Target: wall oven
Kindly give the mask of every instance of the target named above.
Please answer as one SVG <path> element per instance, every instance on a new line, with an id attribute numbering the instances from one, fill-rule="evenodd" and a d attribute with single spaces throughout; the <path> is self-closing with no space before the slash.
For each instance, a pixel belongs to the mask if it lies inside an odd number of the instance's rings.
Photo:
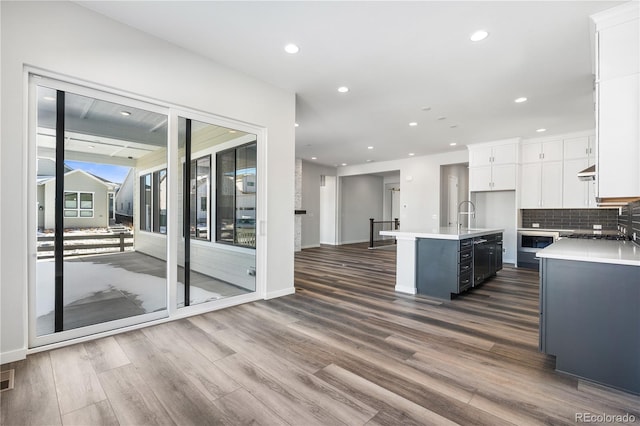
<path id="1" fill-rule="evenodd" d="M 521 230 L 523 231 L 518 231 L 517 240 L 517 266 L 522 268 L 539 269 L 539 259 L 535 257 L 537 252 L 542 249 L 555 242 L 559 237 L 559 232 L 547 231 Z"/>

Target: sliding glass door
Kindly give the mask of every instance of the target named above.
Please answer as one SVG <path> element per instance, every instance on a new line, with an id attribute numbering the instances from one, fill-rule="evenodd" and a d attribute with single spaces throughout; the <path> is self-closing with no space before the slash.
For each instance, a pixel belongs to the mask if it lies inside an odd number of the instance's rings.
<path id="1" fill-rule="evenodd" d="M 32 133 L 36 141 L 36 201 L 33 213 L 37 244 L 35 267 L 34 305 L 36 311 L 34 333 L 37 338 L 82 329 L 66 336 L 82 335 L 167 316 L 166 213 L 167 116 L 151 105 L 147 110 L 140 102 L 32 76 L 31 85 L 35 107 Z M 138 203 L 137 193 L 144 193 L 149 204 Z M 43 344 L 60 339 L 52 337 L 40 339 Z"/>
<path id="2" fill-rule="evenodd" d="M 256 135 L 230 128 L 181 117 L 179 121 L 179 163 L 176 168 L 181 171 L 179 178 L 179 203 L 182 207 L 179 222 L 181 232 L 178 238 L 178 281 L 177 304 L 182 307 L 255 292 L 256 288 L 256 180 L 257 163 Z"/>

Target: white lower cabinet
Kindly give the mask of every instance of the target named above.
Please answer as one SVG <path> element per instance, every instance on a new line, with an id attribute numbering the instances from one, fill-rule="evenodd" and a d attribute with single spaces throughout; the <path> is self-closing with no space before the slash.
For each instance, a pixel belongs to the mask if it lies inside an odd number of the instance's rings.
<path id="1" fill-rule="evenodd" d="M 521 167 L 520 192 L 520 208 L 559 208 L 563 207 L 562 203 L 563 195 L 563 163 L 560 161 L 547 162 L 523 164 Z"/>

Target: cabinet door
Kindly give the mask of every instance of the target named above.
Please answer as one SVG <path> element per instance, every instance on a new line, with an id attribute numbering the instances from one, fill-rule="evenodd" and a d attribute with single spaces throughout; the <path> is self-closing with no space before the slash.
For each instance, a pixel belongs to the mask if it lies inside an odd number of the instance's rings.
<path id="1" fill-rule="evenodd" d="M 611 79 L 640 72 L 639 66 L 640 38 L 640 20 L 636 19 L 603 29 L 598 32 L 600 81 Z"/>
<path id="2" fill-rule="evenodd" d="M 494 165 L 492 168 L 492 183 L 491 190 L 516 190 L 516 164 L 504 164 L 502 165 Z"/>
<path id="3" fill-rule="evenodd" d="M 592 148 L 590 145 L 590 139 L 587 135 L 583 137 L 581 137 L 566 139 L 564 141 L 564 161 L 569 160 L 586 158 L 592 155 Z"/>
<path id="4" fill-rule="evenodd" d="M 577 173 L 589 166 L 589 158 L 577 158 L 579 159 L 564 160 L 563 177 L 563 208 L 580 208 L 589 207 L 588 198 L 588 193 L 589 185 L 593 186 L 591 182 L 580 181 L 577 177 Z"/>
<path id="5" fill-rule="evenodd" d="M 491 166 L 484 166 L 482 167 L 469 167 L 469 191 L 473 192 L 476 191 L 491 191 Z"/>
<path id="6" fill-rule="evenodd" d="M 541 167 L 539 163 L 532 163 L 528 164 L 521 165 L 520 194 L 520 208 L 536 208 L 540 207 L 540 197 L 541 175 Z"/>
<path id="7" fill-rule="evenodd" d="M 469 166 L 472 167 L 486 166 L 491 165 L 492 153 L 492 147 L 472 147 L 469 151 Z"/>
<path id="8" fill-rule="evenodd" d="M 517 144 L 508 144 L 506 145 L 500 145 L 494 146 L 492 152 L 493 160 L 492 162 L 494 165 L 499 164 L 506 164 L 517 163 Z"/>
<path id="9" fill-rule="evenodd" d="M 599 155 L 597 168 L 599 197 L 631 197 L 640 195 L 640 143 L 639 120 L 640 112 L 639 108 L 640 74 L 599 82 L 599 120 L 598 151 Z"/>
<path id="10" fill-rule="evenodd" d="M 531 143 L 527 144 L 523 144 L 521 148 L 522 152 L 522 163 L 528 163 L 539 162 L 541 159 L 541 147 L 539 143 Z"/>
<path id="11" fill-rule="evenodd" d="M 542 159 L 544 161 L 563 161 L 563 140 L 554 140 L 552 141 L 543 142 L 541 147 Z"/>
<path id="12" fill-rule="evenodd" d="M 563 187 L 562 183 L 563 177 L 563 163 L 559 161 L 557 162 L 543 162 L 541 165 L 541 207 L 546 208 L 562 208 L 562 193 Z"/>

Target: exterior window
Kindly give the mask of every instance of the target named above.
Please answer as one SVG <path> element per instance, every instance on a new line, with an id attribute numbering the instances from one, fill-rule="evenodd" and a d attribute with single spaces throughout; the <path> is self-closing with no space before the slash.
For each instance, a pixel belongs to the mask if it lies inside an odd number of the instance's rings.
<path id="1" fill-rule="evenodd" d="M 140 176 L 140 230 L 159 233 L 166 234 L 167 218 L 167 173 L 166 169 L 157 171 Z"/>
<path id="2" fill-rule="evenodd" d="M 216 221 L 216 241 L 255 248 L 256 170 L 256 142 L 237 147 L 217 154 L 217 177 L 216 206 L 217 210 Z"/>
<path id="3" fill-rule="evenodd" d="M 209 200 L 211 175 L 211 156 L 206 156 L 191 161 L 191 167 L 190 220 L 191 238 L 210 241 L 211 237 L 210 232 Z"/>
<path id="4" fill-rule="evenodd" d="M 94 218 L 94 199 L 93 201 L 94 194 L 85 192 L 69 192 L 65 192 L 64 207 L 64 217 L 73 218 L 73 217 L 90 218 Z"/>

